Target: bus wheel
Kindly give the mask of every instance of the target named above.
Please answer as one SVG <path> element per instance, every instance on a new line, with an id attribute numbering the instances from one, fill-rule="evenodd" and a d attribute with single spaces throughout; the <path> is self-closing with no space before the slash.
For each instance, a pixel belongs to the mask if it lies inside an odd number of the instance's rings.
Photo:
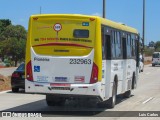
<path id="1" fill-rule="evenodd" d="M 112 97 L 108 100 L 107 104 L 108 102 L 107 107 L 111 108 L 115 108 L 114 107 L 116 103 L 116 99 L 117 91 L 117 86 L 115 82 L 113 84 L 112 93 Z"/>

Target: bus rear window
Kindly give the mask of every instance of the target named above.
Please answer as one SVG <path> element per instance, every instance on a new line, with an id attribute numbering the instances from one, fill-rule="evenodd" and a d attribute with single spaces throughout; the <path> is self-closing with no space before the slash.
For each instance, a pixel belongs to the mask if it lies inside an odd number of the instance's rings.
<path id="1" fill-rule="evenodd" d="M 89 38 L 89 30 L 79 29 L 75 29 L 73 33 L 73 36 L 76 38 Z"/>

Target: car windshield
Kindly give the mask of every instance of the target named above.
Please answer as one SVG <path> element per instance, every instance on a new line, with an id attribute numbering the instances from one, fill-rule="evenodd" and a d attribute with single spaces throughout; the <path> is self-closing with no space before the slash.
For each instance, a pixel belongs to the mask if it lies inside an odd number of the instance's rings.
<path id="1" fill-rule="evenodd" d="M 154 55 L 153 53 L 153 58 L 159 58 L 159 53 L 155 53 Z"/>
<path id="2" fill-rule="evenodd" d="M 25 68 L 25 67 L 24 63 L 20 65 L 17 69 L 18 70 L 24 70 Z"/>

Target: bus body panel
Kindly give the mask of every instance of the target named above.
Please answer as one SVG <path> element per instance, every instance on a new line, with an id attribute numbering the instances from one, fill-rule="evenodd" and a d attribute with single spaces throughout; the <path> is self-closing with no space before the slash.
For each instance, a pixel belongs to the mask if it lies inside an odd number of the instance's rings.
<path id="1" fill-rule="evenodd" d="M 32 55 L 31 53 L 32 65 L 32 71 L 34 72 L 33 77 L 34 82 L 52 83 L 56 83 L 73 84 L 83 84 L 90 83 L 90 79 L 92 70 L 94 54 L 94 50 L 92 50 L 90 54 L 86 56 L 81 57 L 77 56 L 73 57 L 66 57 L 62 56 L 58 57 L 52 56 L 45 56 L 37 55 L 32 48 L 31 51 Z M 90 62 L 90 64 L 72 64 L 70 63 L 75 61 L 73 60 L 80 60 L 79 62 L 83 61 Z"/>
<path id="2" fill-rule="evenodd" d="M 103 66 L 102 69 L 102 82 L 104 79 L 105 87 L 105 98 L 108 98 L 112 96 L 112 91 L 113 83 L 115 79 L 115 76 L 117 76 L 118 80 L 118 85 L 117 94 L 121 94 L 129 90 L 131 90 L 131 86 L 133 74 L 133 73 L 137 74 L 135 73 L 136 71 L 136 61 L 131 59 L 127 60 L 103 60 L 102 65 Z"/>
<path id="3" fill-rule="evenodd" d="M 103 98 L 103 95 L 101 91 L 100 92 L 101 87 L 101 83 L 99 82 L 98 82 L 94 84 L 71 84 L 68 86 L 60 86 L 52 85 L 48 83 L 40 83 L 36 82 L 26 81 L 25 84 L 30 87 L 27 91 L 29 93 L 45 94 L 62 95 L 72 95 L 87 96 L 87 95 L 92 96 L 96 96 L 102 98 Z"/>
<path id="4" fill-rule="evenodd" d="M 93 63 L 98 66 L 98 81 L 100 81 L 102 76 L 101 65 L 101 54 L 99 54 L 101 50 L 99 49 L 101 46 L 101 38 L 96 36 L 101 34 L 101 31 L 96 31 L 96 29 L 100 27 L 100 20 L 97 19 L 97 17 L 93 17 L 74 15 L 41 15 L 37 16 L 31 16 L 29 26 L 29 31 L 27 43 L 26 54 L 26 70 L 27 72 L 27 66 L 30 62 L 31 66 L 31 70 L 33 74 L 33 80 L 31 81 L 26 79 L 25 87 L 26 87 L 26 92 L 34 93 L 51 94 L 67 94 L 88 95 L 99 96 L 103 97 L 101 90 L 100 92 L 101 86 L 100 82 L 94 84 L 90 84 L 90 80 L 92 75 Z M 84 32 L 89 31 L 89 36 L 87 33 L 81 33 L 83 29 Z M 28 74 L 26 72 L 26 78 L 27 78 Z M 94 57 L 99 55 L 100 57 Z M 82 36 L 79 36 L 80 33 Z"/>

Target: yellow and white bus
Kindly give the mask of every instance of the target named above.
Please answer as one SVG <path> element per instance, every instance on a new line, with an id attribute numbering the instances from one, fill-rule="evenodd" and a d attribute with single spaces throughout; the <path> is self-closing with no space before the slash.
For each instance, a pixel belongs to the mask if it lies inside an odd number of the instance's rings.
<path id="1" fill-rule="evenodd" d="M 60 105 L 64 104 L 66 99 L 73 98 L 95 98 L 99 100 L 100 104 L 107 105 L 113 108 L 116 102 L 116 95 L 124 93 L 125 97 L 129 97 L 131 93 L 131 89 L 136 88 L 138 78 L 139 64 L 139 53 L 138 49 L 139 43 L 139 34 L 137 30 L 133 28 L 127 26 L 123 24 L 118 23 L 96 16 L 92 16 L 72 14 L 45 14 L 43 15 L 34 15 L 30 17 L 29 24 L 29 28 L 27 44 L 26 49 L 26 71 L 25 88 L 26 92 L 31 93 L 46 94 L 46 101 L 48 105 Z"/>

